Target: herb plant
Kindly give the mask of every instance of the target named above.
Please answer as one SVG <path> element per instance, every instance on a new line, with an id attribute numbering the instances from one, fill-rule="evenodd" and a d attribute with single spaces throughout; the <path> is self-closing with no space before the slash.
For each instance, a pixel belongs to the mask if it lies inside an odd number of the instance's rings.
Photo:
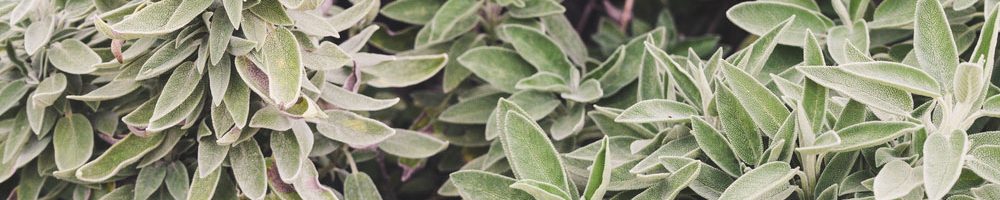
<path id="1" fill-rule="evenodd" d="M 639 1 L 479 0 L 20 0 L 0 3 L 0 163 L 0 190 L 15 199 L 561 199 L 1000 199 L 1000 131 L 1000 90 L 993 82 L 1000 9 L 995 0 L 763 0 L 708 6 L 720 12 L 691 13 L 698 3 L 679 0 Z M 734 38 L 712 32 L 730 22 L 734 32 L 745 31 L 750 36 Z M 704 33 L 688 23 L 711 22 Z"/>

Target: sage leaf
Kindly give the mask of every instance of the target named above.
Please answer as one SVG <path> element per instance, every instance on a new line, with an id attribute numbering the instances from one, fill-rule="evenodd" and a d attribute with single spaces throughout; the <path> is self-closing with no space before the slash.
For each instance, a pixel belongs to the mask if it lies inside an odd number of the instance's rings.
<path id="1" fill-rule="evenodd" d="M 557 186 L 563 190 L 570 190 L 569 183 L 563 168 L 563 162 L 559 157 L 552 144 L 539 126 L 532 120 L 520 113 L 508 111 L 505 118 L 505 125 L 504 130 L 500 137 L 503 145 L 505 154 L 516 177 L 520 179 L 530 179 Z"/>
<path id="2" fill-rule="evenodd" d="M 777 132 L 785 118 L 789 115 L 789 112 L 777 97 L 751 76 L 743 71 L 724 62 L 722 70 L 727 77 L 727 82 L 733 92 L 733 94 L 740 102 L 755 124 L 769 136 Z"/>
<path id="3" fill-rule="evenodd" d="M 50 106 L 57 100 L 61 97 L 66 88 L 67 84 L 66 76 L 60 73 L 54 73 L 40 82 L 31 96 L 31 100 L 34 107 L 42 107 L 42 108 Z"/>
<path id="4" fill-rule="evenodd" d="M 615 122 L 632 123 L 643 123 L 656 122 L 677 121 L 686 120 L 691 116 L 698 115 L 698 111 L 696 109 L 685 104 L 673 101 L 661 99 L 652 99 L 638 102 L 625 110 L 615 119 Z"/>
<path id="5" fill-rule="evenodd" d="M 447 54 L 440 54 L 436 55 L 416 56 L 399 57 L 393 60 L 382 62 L 373 66 L 360 68 L 362 72 L 373 75 L 375 79 L 369 80 L 368 84 L 373 86 L 382 88 L 393 87 L 403 87 L 413 85 L 424 81 L 430 78 L 443 68 L 448 60 Z"/>
<path id="6" fill-rule="evenodd" d="M 53 148 L 56 159 L 55 162 L 59 170 L 71 170 L 84 165 L 91 156 L 94 148 L 94 137 L 92 125 L 88 119 L 83 114 L 73 114 L 59 119 L 54 130 L 53 141 Z"/>
<path id="7" fill-rule="evenodd" d="M 766 197 L 768 191 L 788 185 L 788 181 L 795 175 L 795 171 L 790 168 L 789 164 L 781 162 L 772 162 L 760 166 L 746 173 L 734 181 L 722 194 L 719 198 L 720 200 L 739 199 L 751 198 L 752 199 Z"/>
<path id="8" fill-rule="evenodd" d="M 400 129 L 395 129 L 395 134 L 386 139 L 378 144 L 379 149 L 389 154 L 405 158 L 417 159 L 430 157 L 444 150 L 448 147 L 449 143 L 428 134 L 415 131 Z"/>
<path id="9" fill-rule="evenodd" d="M 940 82 L 945 89 L 950 89 L 952 84 L 951 79 L 955 73 L 955 69 L 958 64 L 958 54 L 956 44 L 943 9 L 939 1 L 918 0 L 916 4 L 916 13 L 914 21 L 914 50 L 919 66 Z"/>
<path id="10" fill-rule="evenodd" d="M 839 152 L 852 151 L 875 146 L 888 142 L 907 133 L 910 133 L 924 127 L 919 125 L 907 122 L 887 122 L 878 121 L 874 122 L 865 122 L 846 127 L 836 132 L 842 142 L 832 151 Z"/>
<path id="11" fill-rule="evenodd" d="M 269 33 L 261 47 L 259 58 L 260 58 L 268 78 L 268 96 L 282 109 L 286 108 L 295 102 L 300 93 L 300 82 L 302 70 L 301 57 L 299 53 L 299 46 L 291 32 L 287 29 L 283 28 L 278 28 L 273 32 Z"/>
<path id="12" fill-rule="evenodd" d="M 477 76 L 481 78 L 497 89 L 510 93 L 518 91 L 515 87 L 519 81 L 535 74 L 535 70 L 528 62 L 523 59 L 514 51 L 507 49 L 496 47 L 477 47 L 465 52 L 457 59 L 459 63 Z"/>
<path id="13" fill-rule="evenodd" d="M 322 94 L 320 97 L 327 102 L 343 109 L 355 111 L 373 111 L 385 109 L 397 104 L 400 100 L 399 98 L 385 99 L 377 99 L 353 92 L 338 86 L 330 84 L 325 84 L 322 88 Z"/>
<path id="14" fill-rule="evenodd" d="M 234 145 L 230 150 L 228 158 L 233 170 L 233 175 L 241 191 L 248 197 L 252 199 L 263 199 L 267 191 L 266 168 L 265 161 L 256 141 L 252 139 Z"/>
<path id="15" fill-rule="evenodd" d="M 97 70 L 95 66 L 101 62 L 101 57 L 95 51 L 80 40 L 72 39 L 67 39 L 52 45 L 46 52 L 49 56 L 49 62 L 55 67 L 61 71 L 72 74 L 88 74 Z"/>
<path id="16" fill-rule="evenodd" d="M 163 134 L 154 134 L 148 137 L 140 137 L 134 134 L 129 134 L 123 139 L 114 144 L 106 151 L 96 159 L 85 164 L 76 170 L 75 177 L 83 181 L 96 182 L 107 180 L 127 166 L 134 163 L 147 153 L 157 148 L 166 136 Z"/>
<path id="17" fill-rule="evenodd" d="M 568 194 L 559 187 L 554 185 L 529 179 L 522 179 L 524 180 L 519 180 L 514 183 L 510 185 L 510 187 L 524 191 L 532 196 L 536 199 L 541 200 L 560 200 L 571 199 Z"/>
<path id="18" fill-rule="evenodd" d="M 164 181 L 166 188 L 170 195 L 175 199 L 184 199 L 189 192 L 189 188 L 187 188 L 189 184 L 189 176 L 187 169 L 183 163 L 175 161 L 167 165 L 166 174 Z"/>
<path id="19" fill-rule="evenodd" d="M 95 20 L 95 25 L 100 32 L 111 38 L 124 40 L 162 35 L 178 30 L 188 23 L 211 5 L 212 0 L 196 0 L 192 1 L 178 0 L 168 0 L 149 4 L 142 9 L 135 12 L 123 20 L 111 25 L 107 24 L 102 20 Z"/>
<path id="20" fill-rule="evenodd" d="M 330 110 L 325 113 L 329 117 L 317 123 L 316 129 L 322 135 L 328 138 L 345 143 L 352 146 L 361 147 L 378 143 L 394 135 L 396 131 L 382 123 L 359 115 L 351 112 L 335 110 Z"/>
<path id="21" fill-rule="evenodd" d="M 139 173 L 136 179 L 136 186 L 134 190 L 134 197 L 144 199 L 149 198 L 161 185 L 163 181 L 166 176 L 166 166 L 162 164 L 155 164 L 140 169 Z"/>
<path id="22" fill-rule="evenodd" d="M 966 134 L 962 131 L 957 131 L 949 133 L 941 132 L 929 135 L 924 145 L 924 166 L 923 177 L 924 187 L 929 198 L 932 199 L 940 199 L 951 189 L 958 180 L 965 160 L 966 154 L 969 150 L 969 143 Z"/>
<path id="23" fill-rule="evenodd" d="M 906 91 L 887 86 L 872 80 L 860 78 L 834 67 L 817 67 L 809 66 L 807 67 L 797 67 L 797 69 L 809 78 L 823 86 L 837 91 L 859 102 L 869 106 L 869 108 L 880 110 L 894 114 L 907 115 L 912 109 L 913 99 Z"/>
<path id="24" fill-rule="evenodd" d="M 526 26 L 514 25 L 507 25 L 499 27 L 504 33 L 511 44 L 521 57 L 534 66 L 539 71 L 552 73 L 561 77 L 565 80 L 570 80 L 570 70 L 574 70 L 571 64 L 557 44 L 550 38 L 540 31 Z"/>
<path id="25" fill-rule="evenodd" d="M 344 198 L 346 200 L 367 200 L 369 199 L 378 200 L 382 199 L 378 192 L 377 188 L 371 178 L 366 174 L 362 172 L 355 172 L 347 176 L 344 184 L 345 189 Z"/>
<path id="26" fill-rule="evenodd" d="M 609 152 L 609 140 L 606 136 L 601 142 L 601 148 L 595 156 L 593 162 L 585 190 L 581 198 L 585 200 L 602 199 L 607 189 L 613 166 L 608 162 Z"/>
<path id="27" fill-rule="evenodd" d="M 698 117 L 691 118 L 692 133 L 698 143 L 699 148 L 723 171 L 724 171 L 731 176 L 737 177 L 741 175 L 742 171 L 739 167 L 739 161 L 733 151 L 732 146 L 727 139 L 723 135 L 702 119 Z"/>
<path id="28" fill-rule="evenodd" d="M 922 175 L 924 171 L 922 167 L 912 167 L 904 161 L 898 160 L 893 160 L 882 167 L 882 169 L 874 179 L 873 191 L 877 199 L 893 199 L 900 198 L 906 195 L 915 188 L 923 184 L 923 179 Z"/>
<path id="29" fill-rule="evenodd" d="M 826 30 L 833 25 L 832 21 L 818 12 L 795 5 L 786 3 L 769 1 L 760 1 L 758 2 L 747 2 L 741 3 L 731 8 L 727 12 L 727 16 L 733 23 L 747 31 L 757 35 L 763 35 L 778 23 L 792 16 L 796 16 L 796 20 L 791 25 L 790 29 L 777 37 L 779 43 L 788 45 L 799 46 L 803 45 L 801 38 L 805 38 L 806 30 Z"/>
<path id="30" fill-rule="evenodd" d="M 515 199 L 533 199 L 530 195 L 520 190 L 508 187 L 515 183 L 515 179 L 509 178 L 498 174 L 476 170 L 463 170 L 451 174 L 450 179 L 458 189 L 458 191 L 463 198 L 475 200 L 492 200 Z"/>
<path id="31" fill-rule="evenodd" d="M 632 199 L 673 199 L 697 177 L 701 169 L 701 165 L 700 162 L 692 162 L 674 171 L 667 180 L 651 187 L 640 193 Z"/>
<path id="32" fill-rule="evenodd" d="M 994 145 L 983 145 L 976 148 L 969 152 L 969 158 L 967 158 L 965 165 L 969 169 L 984 179 L 994 183 L 1000 182 L 1000 177 L 997 172 L 1000 172 L 1000 154 L 996 153 L 1000 151 L 1000 146 Z"/>

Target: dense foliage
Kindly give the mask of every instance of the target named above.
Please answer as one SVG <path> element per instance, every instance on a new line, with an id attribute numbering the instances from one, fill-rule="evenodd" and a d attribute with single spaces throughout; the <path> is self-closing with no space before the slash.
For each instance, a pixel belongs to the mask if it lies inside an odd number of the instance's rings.
<path id="1" fill-rule="evenodd" d="M 1000 10 L 996 0 L 766 0 L 738 2 L 723 0 L 393 0 L 21 0 L 0 2 L 0 138 L 0 191 L 13 199 L 449 199 L 777 199 L 1000 199 L 1000 113 L 1000 89 L 993 84 Z"/>

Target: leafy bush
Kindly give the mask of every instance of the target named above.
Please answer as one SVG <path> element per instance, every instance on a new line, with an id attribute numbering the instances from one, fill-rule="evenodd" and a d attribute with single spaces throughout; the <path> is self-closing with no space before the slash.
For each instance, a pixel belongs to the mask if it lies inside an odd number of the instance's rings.
<path id="1" fill-rule="evenodd" d="M 0 173 L 1 189 L 17 199 L 433 199 L 457 197 L 471 199 L 1000 199 L 1000 135 L 995 118 L 1000 118 L 1000 90 L 993 83 L 1000 10 L 993 0 L 914 0 L 754 1 L 706 6 L 721 12 L 703 12 L 687 1 L 427 0 L 359 0 L 339 2 L 330 0 L 24 0 L 0 4 L 0 41 L 5 52 L 0 60 Z M 734 49 L 713 32 L 725 19 L 751 35 Z M 687 25 L 711 21 L 707 32 Z M 605 16 L 589 16 L 599 6 Z"/>

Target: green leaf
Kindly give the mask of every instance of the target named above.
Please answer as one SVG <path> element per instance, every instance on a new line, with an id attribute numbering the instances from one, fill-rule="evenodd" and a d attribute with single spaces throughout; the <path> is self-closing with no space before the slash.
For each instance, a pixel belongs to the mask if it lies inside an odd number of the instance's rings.
<path id="1" fill-rule="evenodd" d="M 272 106 L 268 106 L 258 110 L 251 119 L 249 123 L 249 127 L 258 128 L 264 128 L 279 131 L 285 131 L 291 129 L 291 123 L 287 117 L 276 108 Z"/>
<path id="2" fill-rule="evenodd" d="M 271 24 L 287 26 L 288 25 L 293 25 L 294 23 L 287 14 L 285 9 L 278 0 L 260 0 L 258 4 L 254 6 L 249 8 L 249 11 L 261 19 Z M 248 25 L 245 22 L 244 25 Z"/>
<path id="3" fill-rule="evenodd" d="M 679 169 L 674 170 L 672 174 L 668 177 L 666 181 L 657 184 L 636 195 L 633 199 L 645 200 L 646 199 L 675 199 L 679 193 L 691 183 L 697 177 L 701 169 L 701 162 L 692 162 Z"/>
<path id="4" fill-rule="evenodd" d="M 691 163 L 699 163 L 701 169 L 695 180 L 688 185 L 694 192 L 708 199 L 718 199 L 723 192 L 733 181 L 731 177 L 722 171 L 702 162 L 689 158 L 681 157 L 665 156 L 659 158 L 660 163 L 670 171 L 677 171 Z"/>
<path id="5" fill-rule="evenodd" d="M 314 50 L 301 50 L 302 65 L 309 69 L 318 70 L 329 70 L 338 69 L 351 62 L 352 57 L 339 46 L 330 42 L 321 42 L 318 48 Z"/>
<path id="6" fill-rule="evenodd" d="M 199 172 L 203 168 L 199 167 L 195 174 L 205 174 L 203 175 L 198 175 L 194 176 L 190 186 L 189 191 L 186 199 L 212 199 L 219 184 L 220 174 L 222 174 L 222 168 L 217 168 L 209 172 Z M 230 181 L 226 175 L 226 181 Z"/>
<path id="7" fill-rule="evenodd" d="M 925 170 L 920 166 L 913 168 L 903 160 L 893 160 L 883 166 L 878 175 L 874 178 L 873 191 L 876 198 L 881 199 L 896 199 L 907 195 L 911 191 L 923 184 L 922 174 Z"/>
<path id="8" fill-rule="evenodd" d="M 686 120 L 691 116 L 699 115 L 697 109 L 682 103 L 664 99 L 653 99 L 649 100 L 641 101 L 631 106 L 622 112 L 615 120 L 615 122 L 624 123 L 644 123 L 657 122 L 680 121 Z"/>
<path id="9" fill-rule="evenodd" d="M 82 166 L 90 158 L 93 153 L 94 147 L 94 136 L 93 129 L 89 120 L 82 114 L 77 113 L 59 119 L 54 130 L 53 141 L 53 146 L 55 157 L 55 162 L 59 170 L 70 170 Z"/>
<path id="10" fill-rule="evenodd" d="M 873 13 L 873 20 L 868 24 L 873 28 L 882 28 L 902 26 L 907 25 L 913 22 L 915 18 L 909 17 L 898 17 L 901 16 L 914 16 L 916 11 L 916 1 L 910 0 L 887 0 L 880 3 Z"/>
<path id="11" fill-rule="evenodd" d="M 957 66 L 955 76 L 953 79 L 953 88 L 955 100 L 959 102 L 968 102 L 981 101 L 983 91 L 987 81 L 984 79 L 983 70 L 983 66 L 979 64 L 969 63 L 962 63 Z"/>
<path id="12" fill-rule="evenodd" d="M 55 29 L 56 23 L 54 17 L 46 15 L 47 16 L 42 16 L 40 20 L 34 21 L 30 24 L 27 27 L 24 31 L 24 40 L 23 40 L 25 52 L 29 55 L 33 55 L 37 52 L 43 47 L 47 46 L 48 43 L 52 36 Z"/>
<path id="13" fill-rule="evenodd" d="M 418 25 L 423 25 L 431 21 L 435 14 L 435 12 L 447 1 L 439 0 L 402 0 L 398 1 L 394 1 L 387 4 L 381 9 L 380 13 L 384 16 L 398 21 Z"/>
<path id="14" fill-rule="evenodd" d="M 338 110 L 326 110 L 327 118 L 317 122 L 316 128 L 319 133 L 328 138 L 345 143 L 352 146 L 358 147 L 362 147 L 376 144 L 394 135 L 396 131 L 381 122 L 361 116 L 357 114 L 350 112 Z"/>
<path id="15" fill-rule="evenodd" d="M 553 139 L 557 140 L 562 140 L 571 136 L 579 132 L 584 128 L 585 124 L 586 117 L 585 106 L 581 105 L 577 105 L 569 108 L 569 111 L 563 115 L 558 116 L 553 119 L 555 120 L 549 130 L 549 131 Z"/>
<path id="16" fill-rule="evenodd" d="M 416 48 L 420 48 L 452 40 L 457 37 L 474 28 L 479 18 L 477 12 L 482 5 L 482 1 L 470 0 L 454 0 L 450 1 L 446 1 L 436 12 L 427 24 L 418 33 L 414 42 Z"/>
<path id="17" fill-rule="evenodd" d="M 234 145 L 230 150 L 228 158 L 231 165 L 236 182 L 243 194 L 252 199 L 262 199 L 267 191 L 266 168 L 264 158 L 256 141 L 252 139 Z"/>
<path id="18" fill-rule="evenodd" d="M 135 185 L 133 184 L 127 184 L 129 185 L 125 185 L 118 187 L 115 188 L 110 192 L 101 197 L 100 200 L 122 200 L 133 199 L 134 189 Z"/>
<path id="19" fill-rule="evenodd" d="M 240 24 L 243 18 L 242 14 L 243 8 L 243 1 L 237 0 L 222 0 L 222 4 L 230 23 L 232 27 L 240 27 Z"/>
<path id="20" fill-rule="evenodd" d="M 132 80 L 114 80 L 104 85 L 85 94 L 81 95 L 67 95 L 66 98 L 74 100 L 91 102 L 98 101 L 104 101 L 118 98 L 126 95 L 139 88 L 139 87 L 143 85 L 139 82 Z M 4 109 L 0 109 L 1 112 Z"/>
<path id="21" fill-rule="evenodd" d="M 166 186 L 167 190 L 174 199 L 182 199 L 186 197 L 189 192 L 188 186 L 190 181 L 187 169 L 182 162 L 177 161 L 170 163 L 167 167 L 166 172 L 166 176 L 164 180 L 164 185 Z"/>
<path id="22" fill-rule="evenodd" d="M 781 34 L 777 37 L 779 43 L 794 46 L 803 46 L 801 38 L 805 38 L 806 30 L 826 30 L 833 25 L 832 21 L 817 11 L 810 10 L 796 5 L 786 3 L 766 1 L 756 1 L 754 2 L 746 2 L 738 4 L 727 11 L 727 17 L 735 24 L 741 28 L 751 33 L 758 35 L 763 35 L 776 25 L 792 16 L 796 18 L 789 29 Z"/>
<path id="23" fill-rule="evenodd" d="M 113 145 L 96 159 L 78 168 L 75 174 L 76 178 L 88 182 L 100 182 L 109 179 L 127 166 L 136 162 L 147 153 L 157 148 L 165 137 L 165 134 L 154 134 L 148 137 L 140 137 L 134 134 L 130 134 Z"/>
<path id="24" fill-rule="evenodd" d="M 507 99 L 501 98 L 497 101 L 493 101 L 497 103 L 491 113 L 490 111 L 486 121 L 485 134 L 485 138 L 488 140 L 492 140 L 501 134 L 504 130 L 506 126 L 506 112 L 511 111 L 517 112 L 523 115 L 528 115 L 526 111 L 517 104 Z"/>
<path id="25" fill-rule="evenodd" d="M 734 152 L 739 159 L 748 163 L 757 161 L 760 157 L 763 151 L 763 146 L 761 136 L 753 122 L 751 117 L 730 90 L 724 86 L 717 87 L 716 100 L 715 106 L 718 111 L 722 129 L 731 143 Z"/>
<path id="26" fill-rule="evenodd" d="M 705 121 L 699 117 L 690 118 L 693 129 L 691 133 L 695 138 L 698 143 L 699 148 L 720 168 L 728 174 L 732 176 L 737 177 L 742 174 L 739 161 L 733 151 L 732 145 L 729 142 L 723 135 Z"/>
<path id="27" fill-rule="evenodd" d="M 426 133 L 402 129 L 395 129 L 395 134 L 386 139 L 378 144 L 378 148 L 386 153 L 404 158 L 416 159 L 427 158 L 432 156 L 444 150 L 448 147 L 449 142 L 444 141 Z"/>
<path id="28" fill-rule="evenodd" d="M 53 66 L 64 72 L 72 74 L 88 74 L 97 70 L 95 65 L 101 63 L 101 57 L 88 46 L 79 40 L 75 39 L 67 39 L 53 45 L 46 51 Z"/>
<path id="29" fill-rule="evenodd" d="M 976 199 L 993 199 L 1000 198 L 1000 192 L 996 192 L 1000 190 L 1000 184 L 987 184 L 977 188 L 974 188 L 971 190 L 973 194 L 978 198 Z"/>
<path id="30" fill-rule="evenodd" d="M 860 60 L 854 59 L 849 55 L 850 45 L 858 47 L 862 54 L 867 55 L 869 54 L 868 50 L 871 42 L 867 25 L 865 21 L 859 21 L 851 25 L 847 24 L 831 28 L 828 33 L 826 44 L 831 54 L 831 58 L 838 64 L 846 64 L 856 62 L 863 62 Z"/>
<path id="31" fill-rule="evenodd" d="M 166 169 L 164 164 L 155 164 L 140 169 L 139 173 L 136 179 L 136 186 L 134 190 L 134 197 L 140 199 L 146 199 L 150 197 L 161 185 L 163 181 L 166 176 Z"/>
<path id="32" fill-rule="evenodd" d="M 856 151 L 854 152 L 846 152 L 834 154 L 823 170 L 815 185 L 816 191 L 823 190 L 829 190 L 830 187 L 839 188 L 838 184 L 842 183 L 845 178 L 850 175 L 860 153 Z"/>
<path id="33" fill-rule="evenodd" d="M 563 80 L 570 80 L 571 76 L 570 71 L 574 69 L 572 65 L 559 47 L 554 41 L 539 30 L 525 26 L 519 25 L 503 25 L 498 28 L 507 36 L 506 40 L 511 44 L 521 57 L 534 66 L 539 72 L 549 72 L 557 75 L 563 78 Z M 547 0 L 535 0 L 538 1 L 549 1 Z"/>
<path id="34" fill-rule="evenodd" d="M 548 72 L 541 71 L 529 77 L 521 79 L 515 86 L 515 89 L 522 90 L 535 90 L 539 91 L 560 92 L 569 92 L 570 88 L 567 84 L 565 79 L 556 74 Z"/>
<path id="35" fill-rule="evenodd" d="M 524 6 L 518 7 L 508 7 L 510 10 L 510 16 L 518 18 L 532 18 L 564 13 L 566 9 L 558 2 L 554 0 L 524 0 Z"/>
<path id="36" fill-rule="evenodd" d="M 562 15 L 547 15 L 540 18 L 541 22 L 545 28 L 547 34 L 560 48 L 569 57 L 572 62 L 578 66 L 585 66 L 588 58 L 589 58 L 586 46 L 578 33 L 566 16 Z"/>
<path id="37" fill-rule="evenodd" d="M 102 33 L 110 38 L 124 40 L 163 35 L 173 32 L 183 27 L 200 14 L 211 5 L 213 1 L 209 0 L 167 0 L 148 4 L 142 9 L 137 11 L 120 21 L 112 25 L 107 24 L 102 20 L 95 20 L 95 27 Z"/>
<path id="38" fill-rule="evenodd" d="M 161 97 L 157 99 L 155 107 L 150 121 L 154 121 L 161 118 L 174 111 L 192 96 L 201 96 L 196 94 L 192 95 L 194 92 L 193 88 L 198 86 L 202 76 L 194 67 L 193 63 L 189 62 L 185 62 L 177 68 L 164 85 L 161 91 Z"/>
<path id="39" fill-rule="evenodd" d="M 222 7 L 217 7 L 210 23 L 209 28 L 209 35 L 208 44 L 210 61 L 209 64 L 216 65 L 224 58 L 224 54 L 230 42 L 231 37 L 235 27 L 228 17 L 222 15 Z"/>
<path id="40" fill-rule="evenodd" d="M 970 156 L 965 162 L 966 167 L 984 179 L 990 182 L 996 183 L 1000 182 L 1000 152 L 1000 146 L 996 145 L 985 145 L 974 148 L 969 154 Z"/>
<path id="41" fill-rule="evenodd" d="M 462 170 L 451 174 L 449 179 L 458 189 L 459 194 L 465 199 L 476 200 L 496 200 L 533 199 L 530 195 L 520 190 L 508 187 L 516 182 L 516 180 L 498 174 L 476 170 Z"/>
<path id="42" fill-rule="evenodd" d="M 567 200 L 571 199 L 568 194 L 559 187 L 548 183 L 540 182 L 535 180 L 529 179 L 523 179 L 515 182 L 515 183 L 510 185 L 510 187 L 524 191 L 532 196 L 538 200 Z"/>
<path id="43" fill-rule="evenodd" d="M 723 63 L 722 70 L 727 77 L 726 81 L 732 90 L 733 94 L 750 116 L 752 120 L 766 135 L 771 136 L 777 132 L 785 118 L 789 115 L 789 112 L 782 102 L 762 84 L 745 72 L 727 63 Z"/>
<path id="44" fill-rule="evenodd" d="M 912 110 L 913 98 L 906 91 L 887 86 L 880 82 L 862 78 L 835 67 L 805 66 L 801 66 L 796 68 L 810 79 L 830 89 L 835 90 L 848 97 L 854 100 L 869 106 L 869 108 L 883 111 L 899 115 L 907 116 Z"/>
<path id="45" fill-rule="evenodd" d="M 535 69 L 528 62 L 523 59 L 514 51 L 505 48 L 484 46 L 471 49 L 463 54 L 457 59 L 459 63 L 477 76 L 484 80 L 492 86 L 500 90 L 510 93 L 516 92 L 515 86 L 521 80 L 530 76 L 535 73 Z"/>
<path id="46" fill-rule="evenodd" d="M 361 71 L 375 77 L 367 82 L 371 86 L 383 88 L 394 87 L 404 87 L 416 84 L 425 81 L 433 76 L 444 67 L 448 60 L 447 54 L 440 54 L 436 55 L 412 56 L 398 57 L 392 60 L 382 62 L 373 66 L 361 68 Z"/>
<path id="47" fill-rule="evenodd" d="M 229 151 L 230 145 L 221 145 L 216 143 L 214 139 L 210 139 L 204 138 L 199 141 L 198 148 L 197 160 L 199 164 L 197 170 L 199 173 L 196 174 L 196 177 L 204 178 L 221 166 L 227 155 Z"/>
<path id="48" fill-rule="evenodd" d="M 924 166 L 923 176 L 924 184 L 927 195 L 930 199 L 940 199 L 948 193 L 958 180 L 965 160 L 966 154 L 969 150 L 970 146 L 965 131 L 955 130 L 957 131 L 949 133 L 939 132 L 930 134 L 925 142 L 923 154 L 925 156 L 923 160 Z"/>
<path id="49" fill-rule="evenodd" d="M 541 120 L 551 113 L 560 105 L 560 101 L 552 95 L 543 92 L 533 91 L 522 91 L 514 94 L 509 97 L 510 101 L 516 104 L 525 111 L 527 117 L 535 121 Z"/>
<path id="50" fill-rule="evenodd" d="M 166 72 L 185 61 L 185 59 L 195 52 L 198 48 L 199 45 L 190 45 L 176 46 L 176 40 L 167 43 L 162 46 L 151 55 L 143 64 L 139 71 L 139 75 L 135 76 L 137 80 L 143 80 L 152 78 L 160 75 Z M 200 42 L 194 42 L 194 44 L 200 44 Z"/>
<path id="51" fill-rule="evenodd" d="M 0 113 L 4 113 L 14 107 L 20 104 L 20 100 L 27 92 L 31 87 L 22 79 L 9 82 L 5 82 L 0 90 Z"/>
<path id="52" fill-rule="evenodd" d="M 581 198 L 585 200 L 603 199 L 603 198 L 608 186 L 611 173 L 613 167 L 609 161 L 608 163 L 609 151 L 609 143 L 610 139 L 605 136 L 601 142 L 601 147 L 597 154 L 595 155 L 585 190 Z"/>
<path id="53" fill-rule="evenodd" d="M 722 194 L 719 199 L 721 200 L 740 199 L 756 199 L 769 197 L 767 192 L 775 189 L 784 187 L 788 185 L 788 180 L 794 177 L 796 170 L 792 170 L 788 163 L 778 162 L 770 162 L 748 172 L 733 182 Z"/>
<path id="54" fill-rule="evenodd" d="M 300 173 L 297 179 L 292 182 L 300 196 L 304 199 L 338 200 L 338 198 L 330 188 L 320 183 L 318 173 L 314 165 L 310 162 L 304 162 Z"/>
<path id="55" fill-rule="evenodd" d="M 299 96 L 302 73 L 301 57 L 299 53 L 299 46 L 291 32 L 283 27 L 279 27 L 275 31 L 268 34 L 261 47 L 259 57 L 267 75 L 268 79 L 268 97 L 283 110 L 295 103 Z"/>
<path id="56" fill-rule="evenodd" d="M 954 77 L 955 69 L 959 62 L 957 49 L 952 32 L 943 9 L 939 1 L 927 0 L 917 0 L 916 7 L 916 14 L 914 24 L 914 41 L 913 48 L 918 62 L 921 68 L 941 83 L 945 89 L 952 89 L 952 84 L 951 79 Z"/>
<path id="57" fill-rule="evenodd" d="M 54 73 L 40 82 L 37 86 L 30 99 L 35 107 L 42 107 L 42 108 L 50 106 L 57 100 L 61 97 L 66 88 L 67 83 L 66 76 L 60 73 Z"/>
<path id="58" fill-rule="evenodd" d="M 492 94 L 490 95 L 484 95 L 464 100 L 450 106 L 441 113 L 438 117 L 438 119 L 444 122 L 460 124 L 481 124 L 488 123 L 491 111 L 497 107 L 497 103 L 499 98 L 503 97 L 503 94 Z"/>
<path id="59" fill-rule="evenodd" d="M 328 17 L 328 22 L 333 25 L 333 29 L 339 32 L 348 29 L 357 24 L 363 19 L 370 18 L 374 17 L 369 17 L 370 13 L 374 14 L 380 4 L 380 1 L 370 0 L 363 0 L 359 2 L 357 1 L 349 8 L 344 10 L 329 18 Z"/>
<path id="60" fill-rule="evenodd" d="M 380 200 L 382 199 L 378 192 L 377 188 L 371 178 L 366 174 L 362 172 L 354 172 L 346 177 L 344 185 L 344 200 Z"/>
<path id="61" fill-rule="evenodd" d="M 504 130 L 500 136 L 504 151 L 515 177 L 519 179 L 530 179 L 554 185 L 566 191 L 571 190 L 568 178 L 563 170 L 563 163 L 551 142 L 549 141 L 547 136 L 537 124 L 526 116 L 517 112 L 508 111 L 505 118 Z"/>
<path id="62" fill-rule="evenodd" d="M 304 161 L 305 155 L 302 155 L 301 147 L 299 144 L 298 140 L 294 134 L 290 132 L 273 132 L 270 135 L 270 146 L 272 151 L 272 155 L 278 174 L 282 180 L 287 181 L 296 179 L 300 172 L 301 166 Z"/>
<path id="63" fill-rule="evenodd" d="M 905 134 L 910 133 L 922 128 L 924 126 L 908 122 L 871 121 L 873 122 L 865 122 L 846 127 L 836 132 L 842 142 L 832 151 L 839 152 L 853 151 L 880 145 L 893 140 Z"/>
<path id="64" fill-rule="evenodd" d="M 596 101 L 600 98 L 605 95 L 605 93 L 600 82 L 595 79 L 588 79 L 579 85 L 576 90 L 568 93 L 562 93 L 560 96 L 565 99 L 577 102 L 584 103 L 588 103 Z"/>
<path id="65" fill-rule="evenodd" d="M 353 92 L 338 86 L 330 84 L 325 84 L 322 88 L 322 93 L 321 98 L 327 102 L 339 108 L 355 111 L 373 111 L 385 109 L 397 104 L 400 100 L 399 98 L 385 99 L 377 99 Z"/>
<path id="66" fill-rule="evenodd" d="M 939 97 L 941 90 L 938 82 L 927 73 L 917 68 L 900 63 L 880 61 L 868 62 L 845 64 L 837 67 L 852 75 L 874 81 L 883 85 L 920 95 L 932 97 Z"/>

